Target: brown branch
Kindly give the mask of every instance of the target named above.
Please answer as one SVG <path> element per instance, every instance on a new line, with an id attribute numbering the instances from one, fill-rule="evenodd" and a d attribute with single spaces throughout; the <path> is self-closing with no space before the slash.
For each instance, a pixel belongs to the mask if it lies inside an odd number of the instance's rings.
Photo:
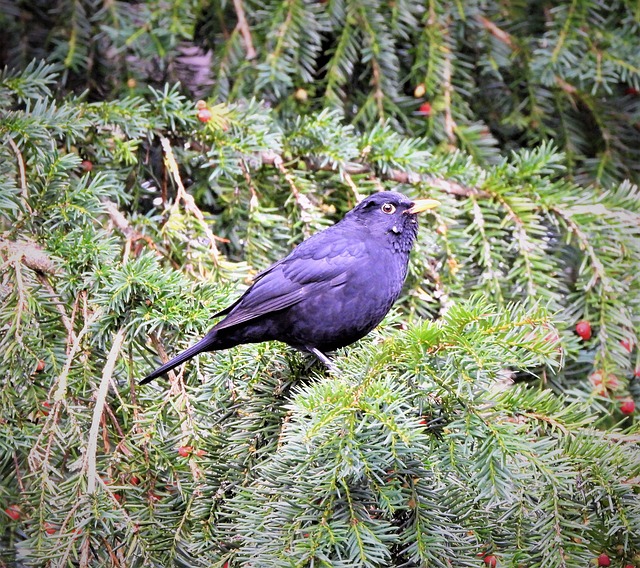
<path id="1" fill-rule="evenodd" d="M 478 16 L 478 19 L 485 29 L 492 35 L 497 39 L 508 46 L 509 48 L 514 49 L 517 47 L 511 35 L 499 27 L 494 23 L 483 16 Z"/>
<path id="2" fill-rule="evenodd" d="M 72 343 L 75 338 L 75 333 L 74 333 L 72 320 L 68 317 L 63 304 L 55 290 L 47 278 L 44 274 L 38 273 L 37 277 L 41 284 L 46 288 L 50 295 L 56 309 L 60 315 L 64 326 L 67 331 L 68 337 Z"/>
<path id="3" fill-rule="evenodd" d="M 161 137 L 161 143 L 165 157 L 165 164 L 176 185 L 177 191 L 176 201 L 173 206 L 175 208 L 180 201 L 184 202 L 185 209 L 196 217 L 209 240 L 209 244 L 213 257 L 214 265 L 219 265 L 219 252 L 215 243 L 216 240 L 224 240 L 213 234 L 202 212 L 197 206 L 193 197 L 186 190 L 181 178 L 177 162 L 173 153 L 170 142 L 167 138 Z"/>
<path id="4" fill-rule="evenodd" d="M 464 197 L 474 196 L 483 197 L 488 196 L 485 192 L 476 188 L 466 186 L 455 181 L 426 174 L 391 169 L 377 176 L 381 179 L 404 184 L 425 184 L 449 194 Z M 345 173 L 349 175 L 375 174 L 374 169 L 369 165 L 354 162 L 340 166 L 326 165 L 319 165 L 310 158 L 305 158 L 305 162 L 308 168 L 315 171 L 331 171 Z M 283 158 L 273 151 L 261 152 L 260 157 L 263 165 L 272 165 L 280 169 L 279 164 L 283 164 Z"/>
<path id="5" fill-rule="evenodd" d="M 451 107 L 452 107 L 451 101 L 452 87 L 451 81 L 452 73 L 452 66 L 451 59 L 452 55 L 450 49 L 446 46 L 446 56 L 444 61 L 443 76 L 444 108 L 444 129 L 450 144 L 455 146 L 456 138 L 455 132 L 456 124 L 453 118 Z"/>
<path id="6" fill-rule="evenodd" d="M 308 197 L 300 192 L 297 187 L 293 176 L 284 165 L 284 160 L 281 156 L 272 152 L 262 154 L 268 155 L 271 160 L 271 163 L 282 173 L 289 185 L 292 193 L 302 213 L 302 219 L 306 221 L 309 220 L 308 211 L 312 210 L 314 207 Z"/>
<path id="7" fill-rule="evenodd" d="M 257 55 L 253 44 L 250 29 L 245 14 L 242 0 L 233 0 L 234 6 L 238 20 L 237 28 L 240 32 L 244 40 L 247 60 L 253 60 Z"/>
<path id="8" fill-rule="evenodd" d="M 20 241 L 18 242 L 10 241 L 0 236 L 0 252 L 3 252 L 10 257 L 10 262 L 15 261 L 19 261 L 27 267 L 35 271 L 42 273 L 55 275 L 58 271 L 54 263 L 43 249 L 38 245 L 31 241 Z"/>
<path id="9" fill-rule="evenodd" d="M 20 181 L 21 193 L 25 206 L 30 213 L 32 213 L 32 210 L 28 203 L 28 191 L 26 179 L 26 172 L 25 167 L 24 160 L 19 148 L 10 136 L 7 138 L 10 145 L 15 155 L 18 162 L 18 166 L 20 174 Z"/>
<path id="10" fill-rule="evenodd" d="M 184 410 L 184 420 L 180 419 L 180 425 L 183 436 L 183 443 L 185 444 L 193 437 L 195 420 L 193 410 L 185 386 L 183 376 L 184 378 L 184 365 L 178 373 L 173 370 L 167 372 L 171 387 L 165 396 L 182 418 L 182 408 L 179 406 L 182 402 Z M 170 360 L 163 344 L 155 333 L 151 333 L 149 336 L 154 347 L 158 353 L 163 364 Z M 189 457 L 189 465 L 195 482 L 203 475 L 201 470 L 193 456 Z"/>

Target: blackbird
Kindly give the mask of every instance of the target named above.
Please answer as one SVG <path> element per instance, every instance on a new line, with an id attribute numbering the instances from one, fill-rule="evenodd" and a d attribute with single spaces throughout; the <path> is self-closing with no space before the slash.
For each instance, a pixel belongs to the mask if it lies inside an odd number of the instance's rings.
<path id="1" fill-rule="evenodd" d="M 311 353 L 327 365 L 332 365 L 325 353 L 348 345 L 365 336 L 380 323 L 400 294 L 407 272 L 409 254 L 417 235 L 417 213 L 436 207 L 438 202 L 432 199 L 411 200 L 398 192 L 384 191 L 367 197 L 334 225 L 312 236 L 300 244 L 287 256 L 257 275 L 251 286 L 236 302 L 212 317 L 227 316 L 214 326 L 204 338 L 142 379 L 141 384 L 149 382 L 202 352 L 226 349 L 240 344 L 279 340 L 299 350 Z"/>

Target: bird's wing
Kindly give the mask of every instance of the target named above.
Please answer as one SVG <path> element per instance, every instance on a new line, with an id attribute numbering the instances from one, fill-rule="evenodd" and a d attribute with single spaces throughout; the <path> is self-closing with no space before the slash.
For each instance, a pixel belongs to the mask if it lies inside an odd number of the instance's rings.
<path id="1" fill-rule="evenodd" d="M 336 243 L 331 239 L 316 239 L 312 237 L 300 245 L 288 256 L 259 274 L 252 285 L 239 300 L 218 314 L 228 316 L 215 325 L 215 329 L 222 329 L 231 327 L 270 313 L 284 309 L 296 304 L 309 295 L 317 293 L 321 288 L 337 286 L 344 283 L 348 277 L 348 273 L 361 252 L 357 242 Z"/>

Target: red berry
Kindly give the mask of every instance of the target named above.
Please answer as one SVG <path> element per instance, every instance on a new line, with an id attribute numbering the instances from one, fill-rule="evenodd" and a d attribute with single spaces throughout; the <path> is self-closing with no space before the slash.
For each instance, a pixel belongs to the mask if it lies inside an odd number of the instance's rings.
<path id="1" fill-rule="evenodd" d="M 91 161 L 87 160 L 83 160 L 81 163 L 81 167 L 83 171 L 88 172 L 92 171 L 93 167 L 93 165 Z"/>
<path id="2" fill-rule="evenodd" d="M 44 530 L 48 535 L 52 535 L 56 533 L 57 532 L 57 528 L 49 522 L 45 522 L 43 526 Z"/>
<path id="3" fill-rule="evenodd" d="M 206 453 L 204 450 L 200 449 L 194 451 L 194 454 L 198 456 L 198 457 L 202 457 L 206 455 Z"/>
<path id="4" fill-rule="evenodd" d="M 206 123 L 210 121 L 212 117 L 212 114 L 210 110 L 206 108 L 204 108 L 199 110 L 197 116 L 200 121 L 204 123 Z"/>
<path id="5" fill-rule="evenodd" d="M 497 560 L 496 556 L 492 555 L 486 555 L 483 560 L 485 564 L 491 568 L 495 568 L 497 565 Z"/>
<path id="6" fill-rule="evenodd" d="M 587 340 L 591 338 L 592 333 L 591 326 L 589 322 L 585 320 L 580 320 L 576 325 L 575 331 L 583 340 Z"/>
<path id="7" fill-rule="evenodd" d="M 419 108 L 418 113 L 423 115 L 428 116 L 430 115 L 432 111 L 432 107 L 429 101 L 421 104 Z"/>
<path id="8" fill-rule="evenodd" d="M 620 341 L 621 346 L 629 353 L 631 353 L 633 349 L 634 345 L 633 339 L 629 337 L 625 338 Z"/>
<path id="9" fill-rule="evenodd" d="M 603 553 L 597 559 L 598 566 L 602 566 L 607 567 L 611 565 L 611 563 L 610 559 L 607 554 Z"/>
<path id="10" fill-rule="evenodd" d="M 17 521 L 20 519 L 21 513 L 20 509 L 17 505 L 13 504 L 6 508 L 5 512 L 12 520 Z"/>
<path id="11" fill-rule="evenodd" d="M 634 375 L 636 378 L 640 378 L 640 367 L 636 367 L 634 371 Z"/>
<path id="12" fill-rule="evenodd" d="M 626 568 L 634 568 L 636 567 L 632 564 L 627 564 L 623 567 Z"/>
<path id="13" fill-rule="evenodd" d="M 637 89 L 633 87 L 628 87 L 626 90 L 626 94 L 632 95 L 635 96 L 640 95 L 640 91 Z"/>
<path id="14" fill-rule="evenodd" d="M 178 452 L 181 457 L 187 457 L 192 453 L 193 449 L 191 446 L 181 446 L 178 448 Z"/>
<path id="15" fill-rule="evenodd" d="M 136 486 L 138 485 L 140 480 L 139 479 L 136 475 L 132 475 L 129 480 L 131 484 L 132 485 Z"/>
<path id="16" fill-rule="evenodd" d="M 45 366 L 45 361 L 41 359 L 38 362 L 35 369 L 36 373 L 40 373 L 40 372 L 44 371 L 46 364 Z"/>
<path id="17" fill-rule="evenodd" d="M 634 400 L 630 399 L 626 399 L 621 402 L 620 406 L 620 410 L 623 414 L 628 415 L 630 415 L 634 413 L 635 409 L 635 404 Z"/>

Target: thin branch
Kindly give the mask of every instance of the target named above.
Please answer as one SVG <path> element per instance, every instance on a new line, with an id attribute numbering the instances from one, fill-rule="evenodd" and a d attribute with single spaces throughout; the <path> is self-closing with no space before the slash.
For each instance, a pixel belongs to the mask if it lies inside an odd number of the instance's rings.
<path id="1" fill-rule="evenodd" d="M 284 161 L 281 155 L 270 152 L 268 153 L 263 153 L 263 155 L 268 155 L 272 160 L 272 164 L 282 173 L 289 185 L 292 193 L 297 203 L 301 210 L 301 214 L 303 221 L 309 221 L 310 219 L 308 212 L 314 208 L 314 207 L 308 197 L 300 192 L 297 187 L 293 176 L 284 165 Z"/>
<path id="2" fill-rule="evenodd" d="M 422 174 L 415 172 L 409 172 L 401 170 L 390 169 L 384 173 L 376 174 L 371 165 L 354 162 L 338 167 L 326 164 L 320 165 L 314 162 L 312 158 L 303 158 L 308 168 L 315 171 L 332 171 L 350 175 L 374 174 L 381 179 L 404 184 L 425 184 L 449 194 L 464 197 L 476 196 L 481 197 L 487 197 L 486 192 L 473 187 L 469 187 L 452 180 L 436 177 L 429 174 Z M 268 151 L 260 153 L 260 158 L 263 165 L 272 165 L 280 169 L 279 164 L 283 164 L 283 157 L 274 152 Z"/>
<path id="3" fill-rule="evenodd" d="M 193 436 L 195 431 L 194 426 L 195 421 L 194 414 L 185 386 L 183 378 L 184 374 L 184 366 L 180 372 L 170 371 L 167 373 L 171 384 L 171 388 L 166 395 L 167 398 L 178 413 L 182 415 L 181 408 L 177 407 L 180 402 L 184 403 L 185 419 L 180 421 L 180 425 L 183 436 L 183 443 L 187 443 Z M 158 353 L 163 364 L 168 362 L 169 358 L 162 343 L 156 334 L 153 333 L 149 336 L 155 349 Z M 202 472 L 193 456 L 189 457 L 189 465 L 193 476 L 194 482 L 203 476 Z M 175 401 L 171 398 L 177 395 Z"/>
<path id="4" fill-rule="evenodd" d="M 89 432 L 89 441 L 87 445 L 87 453 L 85 457 L 85 461 L 87 473 L 87 493 L 94 493 L 96 489 L 96 453 L 98 449 L 98 434 L 100 430 L 100 424 L 102 420 L 102 415 L 109 390 L 109 386 L 124 339 L 124 329 L 121 329 L 115 336 L 104 368 L 96 396 L 96 405 L 93 411 L 93 418 L 91 421 L 91 429 Z"/>
<path id="5" fill-rule="evenodd" d="M 33 212 L 28 202 L 28 197 L 29 197 L 26 179 L 26 172 L 25 167 L 24 160 L 21 153 L 19 148 L 10 136 L 6 137 L 15 155 L 18 162 L 18 167 L 20 175 L 20 181 L 21 193 L 25 206 L 29 212 L 29 214 Z"/>
<path id="6" fill-rule="evenodd" d="M 250 29 L 247 21 L 242 2 L 242 0 L 233 0 L 233 2 L 238 21 L 237 28 L 240 32 L 243 38 L 245 46 L 247 60 L 253 60 L 257 55 L 253 45 Z"/>
<path id="7" fill-rule="evenodd" d="M 478 16 L 479 21 L 487 31 L 497 39 L 508 46 L 509 48 L 514 49 L 517 47 L 511 35 L 499 27 L 493 22 L 483 16 Z"/>
<path id="8" fill-rule="evenodd" d="M 452 86 L 451 82 L 452 72 L 452 65 L 451 61 L 452 55 L 449 48 L 445 46 L 446 56 L 444 60 L 443 75 L 444 108 L 444 129 L 448 139 L 452 146 L 456 141 L 456 136 L 455 134 L 456 124 L 453 118 L 451 109 L 452 105 L 451 102 Z"/>
<path id="9" fill-rule="evenodd" d="M 573 219 L 570 213 L 558 207 L 551 207 L 550 210 L 560 216 L 567 224 L 568 230 L 578 238 L 580 249 L 586 251 L 591 261 L 594 271 L 593 276 L 584 289 L 589 290 L 600 280 L 605 291 L 612 292 L 613 288 L 605 270 L 604 266 L 598 257 L 587 235 L 582 231 L 577 223 Z"/>
<path id="10" fill-rule="evenodd" d="M 68 337 L 72 342 L 75 340 L 75 333 L 74 333 L 72 320 L 68 316 L 65 310 L 64 304 L 63 304 L 55 290 L 45 275 L 41 273 L 37 273 L 37 278 L 47 290 L 53 302 L 56 309 L 60 315 L 64 326 L 67 331 Z"/>
<path id="11" fill-rule="evenodd" d="M 214 264 L 218 265 L 219 252 L 214 241 L 221 239 L 213 234 L 206 221 L 202 212 L 197 206 L 194 199 L 186 190 L 182 182 L 177 162 L 173 153 L 169 140 L 165 137 L 161 137 L 161 143 L 165 156 L 165 164 L 175 183 L 178 191 L 174 208 L 181 199 L 184 204 L 186 210 L 194 215 L 201 224 L 203 230 L 207 236 L 213 256 Z"/>

